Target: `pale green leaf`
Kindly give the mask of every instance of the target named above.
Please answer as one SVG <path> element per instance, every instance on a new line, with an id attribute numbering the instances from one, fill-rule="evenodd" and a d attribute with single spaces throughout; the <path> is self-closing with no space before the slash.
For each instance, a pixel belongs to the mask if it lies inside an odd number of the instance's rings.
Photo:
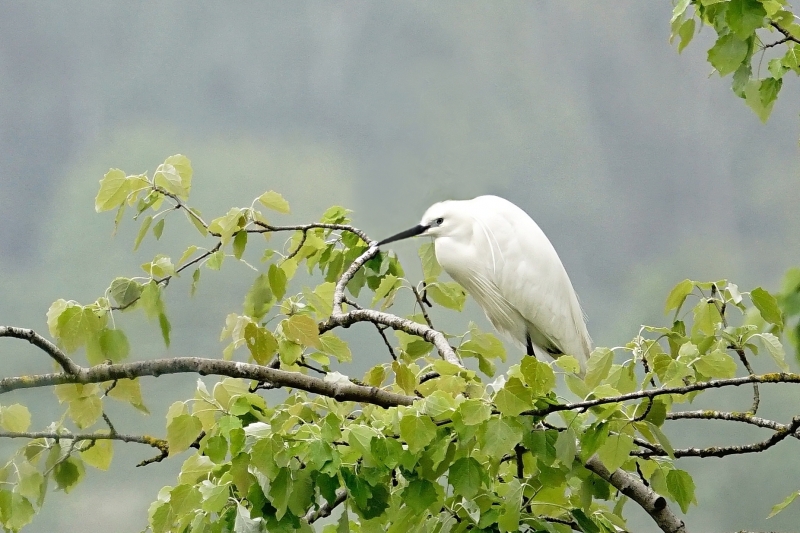
<path id="1" fill-rule="evenodd" d="M 147 215 L 142 222 L 136 237 L 135 237 L 133 250 L 136 251 L 139 247 L 144 237 L 145 237 L 152 222 L 152 216 Z"/>
<path id="2" fill-rule="evenodd" d="M 274 191 L 270 190 L 261 195 L 258 200 L 263 206 L 283 214 L 287 214 L 290 213 L 290 207 L 288 202 L 284 199 L 282 195 Z"/>
<path id="3" fill-rule="evenodd" d="M 85 463 L 100 470 L 108 470 L 113 458 L 113 445 L 111 440 L 107 439 L 98 439 L 89 447 L 81 452 L 81 457 Z"/>
<path id="4" fill-rule="evenodd" d="M 431 442 L 436 435 L 436 426 L 429 416 L 421 415 L 416 415 L 412 412 L 406 412 L 400 421 L 399 425 L 401 438 L 407 442 L 410 452 L 416 454 Z"/>
<path id="5" fill-rule="evenodd" d="M 739 67 L 746 58 L 748 51 L 748 44 L 743 40 L 733 34 L 727 34 L 720 37 L 708 52 L 708 61 L 718 72 L 722 77 L 733 72 Z"/>
<path id="6" fill-rule="evenodd" d="M 31 418 L 30 412 L 26 406 L 19 404 L 12 404 L 12 405 L 0 407 L 0 427 L 11 432 L 26 432 L 30 426 Z"/>
<path id="7" fill-rule="evenodd" d="M 171 419 L 167 426 L 167 440 L 169 448 L 169 454 L 174 455 L 187 449 L 195 440 L 202 429 L 202 424 L 199 418 L 193 415 L 187 414 L 181 414 Z"/>
<path id="8" fill-rule="evenodd" d="M 669 492 L 673 498 L 679 505 L 683 513 L 686 513 L 690 504 L 695 502 L 695 485 L 690 475 L 682 470 L 676 469 L 669 471 L 666 477 L 666 481 Z"/>
<path id="9" fill-rule="evenodd" d="M 800 490 L 799 490 L 792 493 L 788 496 L 781 502 L 773 506 L 767 518 L 771 518 L 781 512 L 797 498 L 800 497 Z"/>
<path id="10" fill-rule="evenodd" d="M 129 278 L 118 277 L 113 280 L 109 289 L 109 294 L 118 307 L 126 307 L 138 300 L 142 292 L 142 285 L 138 282 Z"/>
<path id="11" fill-rule="evenodd" d="M 674 309 L 679 309 L 688 295 L 693 291 L 694 285 L 692 281 L 687 278 L 679 283 L 672 289 L 667 298 L 665 306 L 665 314 Z"/>
<path id="12" fill-rule="evenodd" d="M 768 332 L 765 332 L 758 335 L 762 340 L 765 347 L 779 368 L 783 372 L 789 372 L 790 370 L 785 360 L 785 350 L 779 338 L 773 334 Z"/>
<path id="13" fill-rule="evenodd" d="M 598 450 L 598 456 L 606 467 L 612 472 L 618 468 L 628 459 L 630 452 L 634 449 L 635 445 L 631 436 L 626 434 L 613 434 L 608 436 L 607 440 Z"/>
<path id="14" fill-rule="evenodd" d="M 105 211 L 115 209 L 123 205 L 127 198 L 128 194 L 132 191 L 131 184 L 122 170 L 116 169 L 110 169 L 100 181 L 100 188 L 95 200 L 95 207 L 97 212 Z"/>
<path id="15" fill-rule="evenodd" d="M 772 294 L 760 287 L 753 289 L 750 293 L 750 298 L 754 305 L 759 311 L 762 317 L 766 321 L 781 327 L 783 326 L 783 318 L 776 299 Z"/>
<path id="16" fill-rule="evenodd" d="M 319 331 L 317 323 L 310 317 L 306 315 L 293 315 L 281 323 L 283 331 L 287 338 L 299 344 L 306 346 L 311 346 L 319 349 L 320 345 Z"/>

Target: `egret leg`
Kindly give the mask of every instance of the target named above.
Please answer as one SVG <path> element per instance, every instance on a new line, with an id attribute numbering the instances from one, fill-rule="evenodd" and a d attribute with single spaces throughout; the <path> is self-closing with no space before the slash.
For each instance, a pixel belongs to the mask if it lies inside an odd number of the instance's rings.
<path id="1" fill-rule="evenodd" d="M 528 356 L 532 356 L 535 358 L 536 356 L 533 347 L 531 338 L 529 334 L 526 334 L 526 351 Z"/>

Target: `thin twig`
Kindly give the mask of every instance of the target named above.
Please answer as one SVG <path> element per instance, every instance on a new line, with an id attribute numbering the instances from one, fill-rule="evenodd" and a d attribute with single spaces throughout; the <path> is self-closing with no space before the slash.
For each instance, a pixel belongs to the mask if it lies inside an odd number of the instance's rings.
<path id="1" fill-rule="evenodd" d="M 397 357 L 392 346 L 387 337 L 385 333 L 385 329 L 387 329 L 387 326 L 383 326 L 383 327 L 378 324 L 374 324 L 379 333 L 383 340 L 388 350 L 393 361 L 397 361 Z"/>
<path id="2" fill-rule="evenodd" d="M 720 458 L 727 456 L 762 452 L 774 446 L 789 436 L 795 436 L 800 424 L 800 416 L 795 416 L 790 424 L 784 425 L 771 436 L 763 441 L 746 445 L 718 447 L 675 449 L 674 454 L 675 458 L 686 457 L 716 457 Z M 646 458 L 669 455 L 662 447 L 645 441 L 636 436 L 633 441 L 638 445 L 647 448 L 646 452 L 641 450 L 631 452 L 631 455 Z"/>
<path id="3" fill-rule="evenodd" d="M 417 287 L 413 286 L 411 288 L 418 303 L 420 307 L 421 312 L 425 320 L 429 327 L 433 328 L 434 327 L 431 320 L 425 307 L 425 301 L 422 296 L 416 288 Z"/>

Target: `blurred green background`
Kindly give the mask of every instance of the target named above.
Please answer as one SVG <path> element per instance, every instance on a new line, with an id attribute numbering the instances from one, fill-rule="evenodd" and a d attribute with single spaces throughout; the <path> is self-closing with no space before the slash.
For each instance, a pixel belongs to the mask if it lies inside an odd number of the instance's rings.
<path id="1" fill-rule="evenodd" d="M 583 302 L 596 344 L 614 346 L 626 343 L 644 323 L 664 324 L 663 300 L 678 280 L 730 278 L 744 290 L 760 285 L 777 290 L 783 271 L 800 263 L 797 163 L 798 115 L 797 82 L 788 79 L 768 125 L 763 125 L 704 60 L 713 35 L 706 28 L 681 56 L 668 44 L 670 1 L 590 3 L 572 0 L 555 2 L 224 2 L 5 2 L 0 5 L 0 323 L 46 330 L 45 311 L 57 297 L 92 302 L 117 275 L 139 275 L 139 265 L 160 251 L 175 256 L 198 238 L 180 217 L 168 218 L 165 238 L 130 254 L 135 225 L 128 220 L 112 240 L 112 216 L 94 214 L 93 203 L 98 181 L 111 166 L 133 173 L 151 171 L 170 154 L 184 153 L 196 170 L 191 204 L 212 218 L 273 188 L 289 199 L 294 212 L 278 221 L 309 222 L 334 203 L 354 209 L 354 223 L 377 239 L 414 224 L 430 202 L 490 193 L 507 197 L 528 211 L 553 241 Z M 696 476 L 699 504 L 686 519 L 694 531 L 796 528 L 800 505 L 765 523 L 770 507 L 799 486 L 798 441 L 786 441 L 759 456 L 679 461 Z M 146 525 L 146 509 L 161 486 L 172 483 L 182 457 L 142 469 L 132 467 L 152 450 L 115 444 L 115 462 L 109 473 L 89 472 L 89 480 L 70 494 L 51 493 L 30 531 L 138 532 Z M 188 281 L 176 280 L 167 292 L 174 334 L 172 349 L 164 350 L 157 327 L 138 317 L 122 317 L 137 358 L 220 354 L 219 333 L 227 313 L 238 309 L 254 272 L 230 263 L 219 273 L 205 270 L 197 298 L 188 300 Z M 164 377 L 143 383 L 153 416 L 146 418 L 121 405 L 110 411 L 119 431 L 163 433 L 163 415 L 170 402 L 190 396 L 195 377 Z M 768 436 L 739 426 L 675 421 L 669 431 L 676 445 L 742 443 Z M 48 371 L 51 362 L 22 342 L 1 342 L 2 374 Z M 27 401 L 34 410 L 34 429 L 41 429 L 61 412 L 49 390 L 6 394 L 2 402 Z M 800 391 L 763 390 L 763 414 L 784 421 L 800 411 Z M 348 334 L 364 368 L 384 355 L 375 332 L 353 329 Z M 715 396 L 719 408 L 745 411 L 751 402 L 745 390 Z M 467 317 L 443 316 L 445 323 L 463 327 L 469 317 L 489 327 L 473 303 Z M 651 531 L 656 526 L 629 506 L 633 531 Z M 414 262 L 416 242 L 394 247 L 406 262 Z M 20 443 L 0 443 L 0 451 L 9 453 Z"/>

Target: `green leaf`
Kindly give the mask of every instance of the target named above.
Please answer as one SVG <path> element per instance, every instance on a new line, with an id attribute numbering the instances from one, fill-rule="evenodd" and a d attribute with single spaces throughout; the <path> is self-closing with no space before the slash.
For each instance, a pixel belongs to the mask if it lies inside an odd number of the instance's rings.
<path id="1" fill-rule="evenodd" d="M 170 344 L 171 325 L 166 314 L 162 312 L 158 316 L 159 325 L 163 340 L 166 347 L 169 348 Z"/>
<path id="2" fill-rule="evenodd" d="M 184 195 L 180 199 L 187 200 L 191 188 L 193 172 L 190 161 L 185 155 L 177 154 L 167 158 L 165 161 L 165 165 L 171 165 L 179 177 L 180 181 L 180 187 Z"/>
<path id="3" fill-rule="evenodd" d="M 438 304 L 444 307 L 458 311 L 462 311 L 466 300 L 466 294 L 462 287 L 457 283 L 453 282 L 437 282 L 427 286 L 426 290 L 431 299 Z"/>
<path id="4" fill-rule="evenodd" d="M 147 414 L 148 411 L 143 402 L 140 385 L 138 380 L 126 379 L 120 379 L 115 381 L 115 386 L 108 392 L 108 396 L 117 400 L 129 403 L 139 410 Z"/>
<path id="5" fill-rule="evenodd" d="M 287 277 L 285 272 L 274 264 L 270 264 L 268 271 L 269 286 L 275 296 L 278 300 L 282 299 L 286 291 L 287 281 Z"/>
<path id="6" fill-rule="evenodd" d="M 472 398 L 466 400 L 459 405 L 457 410 L 461 416 L 461 420 L 464 425 L 471 426 L 478 425 L 489 419 L 491 415 L 491 407 L 484 400 L 476 398 Z"/>
<path id="7" fill-rule="evenodd" d="M 235 234 L 233 242 L 233 252 L 234 256 L 237 260 L 241 260 L 243 254 L 245 250 L 248 238 L 248 233 L 245 231 L 240 231 Z"/>
<path id="8" fill-rule="evenodd" d="M 515 418 L 497 417 L 493 417 L 487 422 L 481 435 L 482 451 L 492 457 L 501 457 L 505 454 L 510 453 L 519 442 L 521 442 L 523 435 L 523 427 Z"/>
<path id="9" fill-rule="evenodd" d="M 251 322 L 246 325 L 244 329 L 244 336 L 252 357 L 259 365 L 266 365 L 270 362 L 278 347 L 278 342 L 270 331 L 263 327 Z"/>
<path id="10" fill-rule="evenodd" d="M 672 16 L 670 22 L 670 24 L 681 18 L 690 4 L 692 0 L 679 0 L 673 9 Z"/>
<path id="11" fill-rule="evenodd" d="M 153 179 L 154 185 L 163 189 L 169 193 L 176 196 L 182 200 L 187 200 L 189 192 L 188 188 L 184 187 L 183 180 L 177 168 L 172 164 L 165 162 L 157 167 Z"/>
<path id="12" fill-rule="evenodd" d="M 578 525 L 581 531 L 585 533 L 601 533 L 600 529 L 590 517 L 585 514 L 582 510 L 578 508 L 574 508 L 569 510 Z"/>
<path id="13" fill-rule="evenodd" d="M 9 494 L 8 512 L 3 514 L 6 519 L 4 526 L 9 530 L 16 532 L 31 522 L 36 513 L 30 501 L 20 494 L 4 491 L 0 493 L 1 497 L 4 493 Z"/>
<path id="14" fill-rule="evenodd" d="M 257 200 L 265 207 L 281 213 L 286 214 L 290 213 L 290 207 L 288 202 L 284 199 L 282 195 L 274 191 L 270 190 L 261 195 Z"/>
<path id="15" fill-rule="evenodd" d="M 668 489 L 673 498 L 679 505 L 684 515 L 688 510 L 689 504 L 695 502 L 695 485 L 690 475 L 682 470 L 676 469 L 669 471 L 666 477 L 666 481 Z"/>
<path id="16" fill-rule="evenodd" d="M 565 466 L 569 467 L 575 459 L 577 448 L 576 436 L 574 431 L 570 426 L 567 430 L 559 432 L 555 445 L 556 458 Z"/>
<path id="17" fill-rule="evenodd" d="M 143 239 L 146 235 L 149 228 L 152 222 L 152 216 L 147 215 L 142 222 L 136 237 L 134 241 L 134 246 L 133 251 L 137 251 Z"/>
<path id="18" fill-rule="evenodd" d="M 71 307 L 67 307 L 58 317 L 57 326 L 58 337 L 65 351 L 69 352 L 73 352 L 85 344 L 91 338 L 98 333 L 102 326 L 100 318 L 89 308 L 76 305 Z"/>
<path id="19" fill-rule="evenodd" d="M 380 284 L 376 290 L 371 304 L 374 305 L 381 300 L 388 297 L 400 287 L 401 283 L 397 277 L 388 273 L 382 280 Z"/>
<path id="20" fill-rule="evenodd" d="M 83 462 L 74 456 L 71 456 L 55 465 L 53 469 L 53 478 L 56 482 L 59 489 L 63 491 L 68 494 L 81 480 L 85 474 Z"/>
<path id="21" fill-rule="evenodd" d="M 746 58 L 748 51 L 748 46 L 747 42 L 733 34 L 727 34 L 720 37 L 712 48 L 708 52 L 708 61 L 718 72 L 722 77 L 733 72 L 739 67 Z"/>
<path id="22" fill-rule="evenodd" d="M 517 416 L 523 411 L 531 409 L 533 405 L 533 398 L 531 390 L 525 387 L 521 381 L 515 377 L 511 377 L 506 383 L 502 389 L 495 394 L 494 402 L 498 409 L 503 415 L 512 416 Z"/>
<path id="23" fill-rule="evenodd" d="M 408 448 L 411 453 L 416 454 L 430 444 L 433 439 L 436 435 L 436 426 L 433 422 L 430 417 L 423 415 L 416 415 L 408 410 L 403 416 L 399 424 L 401 438 L 408 444 Z"/>
<path id="24" fill-rule="evenodd" d="M 165 277 L 175 275 L 175 268 L 169 257 L 159 253 L 151 262 L 142 264 L 141 267 L 148 275 L 155 279 L 160 279 Z"/>
<path id="25" fill-rule="evenodd" d="M 694 284 L 690 279 L 685 279 L 676 285 L 671 291 L 667 298 L 665 306 L 665 315 L 673 309 L 679 309 L 682 305 L 686 298 L 694 290 Z"/>
<path id="26" fill-rule="evenodd" d="M 608 375 L 612 367 L 614 354 L 609 348 L 595 348 L 587 362 L 587 372 L 584 380 L 587 386 L 591 389 L 596 388 Z"/>
<path id="27" fill-rule="evenodd" d="M 442 499 L 436 485 L 430 481 L 423 479 L 413 479 L 403 491 L 401 496 L 403 503 L 411 509 L 417 516 L 424 516 L 425 510 L 436 511 L 441 507 Z"/>
<path id="28" fill-rule="evenodd" d="M 630 453 L 635 447 L 632 436 L 625 434 L 611 434 L 597 452 L 599 457 L 605 466 L 612 472 L 621 466 L 628 458 Z"/>
<path id="29" fill-rule="evenodd" d="M 766 123 L 771 113 L 773 106 L 775 100 L 771 101 L 766 105 L 764 104 L 765 98 L 769 98 L 770 94 L 777 96 L 773 91 L 775 87 L 771 84 L 764 88 L 764 80 L 749 80 L 744 89 L 744 97 L 747 104 L 756 114 L 763 123 Z M 766 89 L 762 92 L 762 88 Z"/>
<path id="30" fill-rule="evenodd" d="M 764 8 L 760 2 L 756 0 L 731 0 L 726 11 L 726 19 L 731 29 L 739 39 L 746 40 L 754 33 L 756 29 L 763 27 L 765 22 L 766 12 Z"/>
<path id="31" fill-rule="evenodd" d="M 785 360 L 785 351 L 782 344 L 777 336 L 769 332 L 765 332 L 758 335 L 762 340 L 765 347 L 779 368 L 783 372 L 789 372 L 790 370 Z"/>
<path id="32" fill-rule="evenodd" d="M 162 218 L 156 224 L 153 228 L 153 233 L 156 239 L 159 240 L 161 238 L 165 224 L 165 220 L 166 219 Z"/>
<path id="33" fill-rule="evenodd" d="M 556 382 L 554 373 L 551 367 L 546 363 L 539 361 L 533 357 L 524 357 L 519 365 L 526 384 L 530 387 L 534 396 L 544 396 L 550 392 L 555 386 Z"/>
<path id="34" fill-rule="evenodd" d="M 240 230 L 245 222 L 243 214 L 244 209 L 238 208 L 231 208 L 226 215 L 216 218 L 209 223 L 208 231 L 219 235 L 222 246 L 225 246 L 230 241 L 234 234 Z"/>
<path id="35" fill-rule="evenodd" d="M 661 430 L 658 426 L 646 420 L 645 422 L 650 430 L 654 435 L 658 441 L 658 442 L 666 452 L 669 457 L 673 460 L 675 459 L 674 449 L 665 434 Z"/>
<path id="36" fill-rule="evenodd" d="M 95 395 L 91 395 L 78 398 L 69 402 L 67 412 L 69 416 L 80 429 L 85 428 L 94 424 L 100 417 L 102 413 L 102 401 Z"/>
<path id="37" fill-rule="evenodd" d="M 422 266 L 424 280 L 428 283 L 435 281 L 442 272 L 442 268 L 438 262 L 435 255 L 435 247 L 433 242 L 422 244 L 418 251 Z"/>
<path id="38" fill-rule="evenodd" d="M 781 512 L 797 498 L 800 496 L 800 490 L 799 490 L 792 493 L 788 496 L 781 502 L 772 507 L 771 511 L 767 517 L 767 519 L 771 518 Z"/>
<path id="39" fill-rule="evenodd" d="M 103 355 L 106 359 L 110 360 L 114 363 L 119 363 L 128 357 L 130 348 L 128 340 L 125 334 L 122 330 L 104 328 L 101 332 L 99 338 L 100 347 Z"/>
<path id="40" fill-rule="evenodd" d="M 12 405 L 0 407 L 0 427 L 11 432 L 26 432 L 30 426 L 31 418 L 30 412 L 26 406 L 19 404 L 12 404 Z"/>
<path id="41" fill-rule="evenodd" d="M 188 449 L 190 445 L 194 442 L 202 429 L 202 424 L 199 418 L 193 415 L 187 414 L 181 414 L 171 419 L 167 426 L 167 441 L 169 448 L 169 455 L 174 455 Z"/>
<path id="42" fill-rule="evenodd" d="M 118 277 L 113 280 L 109 289 L 109 294 L 118 307 L 127 307 L 140 298 L 142 291 L 142 285 L 136 281 L 128 278 Z"/>
<path id="43" fill-rule="evenodd" d="M 730 378 L 736 376 L 737 365 L 731 356 L 721 350 L 715 350 L 699 357 L 693 364 L 696 369 L 705 376 L 709 378 Z"/>
<path id="44" fill-rule="evenodd" d="M 750 293 L 750 298 L 754 305 L 759 311 L 763 319 L 782 328 L 783 326 L 783 318 L 776 299 L 772 294 L 760 287 L 753 289 Z"/>
<path id="45" fill-rule="evenodd" d="M 89 447 L 81 452 L 81 457 L 86 464 L 103 471 L 108 470 L 113 458 L 113 445 L 111 440 L 107 439 L 98 439 Z"/>
<path id="46" fill-rule="evenodd" d="M 453 487 L 455 493 L 464 497 L 470 499 L 477 495 L 483 480 L 482 468 L 480 464 L 477 460 L 471 457 L 464 457 L 454 462 L 449 468 L 448 481 Z"/>
<path id="47" fill-rule="evenodd" d="M 680 42 L 678 46 L 678 52 L 681 53 L 684 48 L 690 43 L 694 35 L 695 31 L 695 21 L 693 17 L 684 21 L 681 25 L 678 30 L 678 34 L 680 38 Z"/>
<path id="48" fill-rule="evenodd" d="M 95 200 L 95 207 L 97 212 L 101 212 L 114 209 L 124 205 L 128 194 L 132 191 L 131 184 L 122 170 L 116 169 L 110 169 L 100 181 L 100 188 Z"/>
<path id="49" fill-rule="evenodd" d="M 268 275 L 261 274 L 255 279 L 253 284 L 246 294 L 243 306 L 244 314 L 252 318 L 256 321 L 260 321 L 267 313 L 271 307 L 273 302 L 273 296 L 269 282 Z"/>
<path id="50" fill-rule="evenodd" d="M 24 461 L 18 464 L 18 472 L 19 476 L 18 493 L 28 499 L 36 502 L 43 498 L 45 490 L 44 476 L 32 465 L 28 461 Z M 2 520 L 2 511 L 0 511 L 0 520 Z"/>
<path id="51" fill-rule="evenodd" d="M 324 353 L 333 356 L 340 362 L 352 362 L 352 355 L 347 343 L 339 338 L 331 332 L 327 332 L 319 337 L 319 350 Z"/>
<path id="52" fill-rule="evenodd" d="M 224 252 L 222 250 L 218 250 L 210 255 L 209 255 L 204 264 L 208 269 L 219 271 L 223 263 L 225 256 Z"/>
<path id="53" fill-rule="evenodd" d="M 282 329 L 287 338 L 299 344 L 306 346 L 311 346 L 319 349 L 320 345 L 319 331 L 317 323 L 311 317 L 304 315 L 293 315 L 282 322 Z"/>

